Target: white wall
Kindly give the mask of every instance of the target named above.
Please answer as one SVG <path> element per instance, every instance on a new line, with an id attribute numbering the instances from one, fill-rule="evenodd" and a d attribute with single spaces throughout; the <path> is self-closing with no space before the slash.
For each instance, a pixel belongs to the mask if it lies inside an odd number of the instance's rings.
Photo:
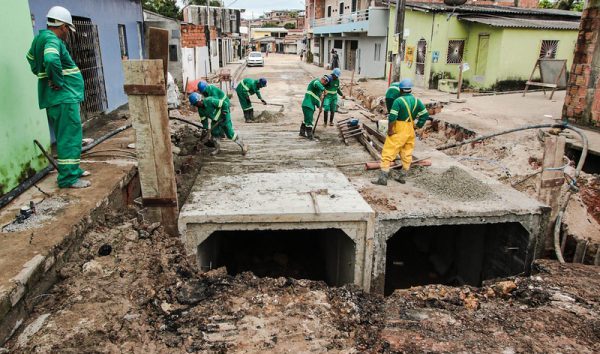
<path id="1" fill-rule="evenodd" d="M 208 49 L 205 45 L 204 47 L 188 48 L 182 48 L 182 70 L 183 82 L 184 86 L 187 81 L 191 81 L 197 79 L 201 77 L 206 77 L 208 73 L 209 68 L 208 61 Z"/>
<path id="2" fill-rule="evenodd" d="M 350 44 L 345 41 L 354 40 L 358 40 L 358 48 L 356 52 L 356 73 L 359 77 L 372 78 L 379 78 L 384 77 L 385 73 L 386 57 L 386 37 L 326 37 L 325 46 L 326 52 L 328 48 L 328 40 L 331 40 L 331 49 L 334 45 L 334 40 L 343 40 L 343 49 L 336 49 L 340 60 L 340 68 L 345 70 L 345 59 L 346 45 Z M 380 48 L 378 61 L 375 60 L 375 44 L 380 44 Z M 327 66 L 327 56 L 325 63 Z"/>

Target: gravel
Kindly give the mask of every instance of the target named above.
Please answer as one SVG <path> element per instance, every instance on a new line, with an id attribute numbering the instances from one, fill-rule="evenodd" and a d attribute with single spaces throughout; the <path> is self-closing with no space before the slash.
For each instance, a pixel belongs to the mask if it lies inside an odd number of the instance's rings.
<path id="1" fill-rule="evenodd" d="M 414 181 L 423 188 L 445 199 L 461 201 L 478 201 L 493 198 L 495 195 L 491 188 L 476 179 L 459 167 L 453 166 L 441 173 L 437 173 L 430 170 L 424 170 Z"/>

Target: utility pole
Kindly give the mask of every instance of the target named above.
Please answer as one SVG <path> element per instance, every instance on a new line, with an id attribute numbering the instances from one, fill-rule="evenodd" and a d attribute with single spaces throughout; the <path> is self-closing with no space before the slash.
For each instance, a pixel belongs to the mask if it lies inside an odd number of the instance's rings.
<path id="1" fill-rule="evenodd" d="M 404 28 L 405 10 L 406 0 L 397 0 L 396 9 L 396 21 L 395 32 L 398 37 L 398 43 L 396 60 L 394 64 L 394 71 L 392 76 L 392 81 L 399 81 L 401 74 L 401 56 L 403 53 L 402 46 L 404 34 Z"/>

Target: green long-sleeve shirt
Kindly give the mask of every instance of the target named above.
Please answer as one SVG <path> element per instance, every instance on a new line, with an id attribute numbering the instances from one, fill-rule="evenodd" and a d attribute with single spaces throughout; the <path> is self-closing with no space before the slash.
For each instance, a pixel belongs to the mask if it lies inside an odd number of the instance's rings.
<path id="1" fill-rule="evenodd" d="M 262 101 L 262 97 L 260 93 L 259 81 L 254 79 L 249 78 L 245 78 L 238 84 L 250 95 L 256 94 L 257 98 L 261 99 Z"/>
<path id="2" fill-rule="evenodd" d="M 386 91 L 385 98 L 394 100 L 399 97 L 401 93 L 399 87 L 399 82 L 392 82 L 389 87 Z"/>
<path id="3" fill-rule="evenodd" d="M 206 88 L 205 93 L 204 91 L 203 96 L 208 97 L 212 97 L 224 102 L 226 101 L 229 102 L 229 100 L 227 96 L 222 90 L 217 87 L 213 85 L 208 85 Z"/>
<path id="4" fill-rule="evenodd" d="M 416 127 L 421 128 L 429 118 L 428 111 L 423 103 L 412 95 L 407 93 L 400 96 L 395 100 L 390 111 L 388 118 L 389 123 L 392 123 L 396 121 L 407 121 L 411 120 L 416 122 Z"/>
<path id="5" fill-rule="evenodd" d="M 335 96 L 339 94 L 339 95 L 343 96 L 343 93 L 340 88 L 340 83 L 339 79 L 333 79 L 326 87 L 326 95 L 330 96 Z"/>
<path id="6" fill-rule="evenodd" d="M 41 30 L 37 36 L 32 41 L 31 47 L 26 56 L 31 68 L 32 73 L 38 77 L 38 100 L 40 109 L 43 109 L 64 103 L 78 103 L 84 100 L 84 83 L 83 78 L 79 69 L 71 57 L 63 41 L 56 36 L 51 30 Z M 57 89 L 50 87 L 50 80 Z"/>
<path id="7" fill-rule="evenodd" d="M 316 78 L 309 83 L 302 105 L 303 107 L 307 107 L 313 109 L 320 106 L 321 97 L 320 97 L 325 88 L 320 82 L 320 78 Z"/>

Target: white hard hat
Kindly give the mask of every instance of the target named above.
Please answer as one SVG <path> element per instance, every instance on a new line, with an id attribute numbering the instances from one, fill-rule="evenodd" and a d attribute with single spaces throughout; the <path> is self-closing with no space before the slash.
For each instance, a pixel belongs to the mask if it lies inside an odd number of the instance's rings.
<path id="1" fill-rule="evenodd" d="M 67 24 L 70 29 L 75 33 L 75 26 L 73 25 L 71 13 L 65 8 L 60 6 L 54 6 L 48 11 L 47 18 L 47 25 L 54 27 L 60 26 L 63 24 Z"/>

